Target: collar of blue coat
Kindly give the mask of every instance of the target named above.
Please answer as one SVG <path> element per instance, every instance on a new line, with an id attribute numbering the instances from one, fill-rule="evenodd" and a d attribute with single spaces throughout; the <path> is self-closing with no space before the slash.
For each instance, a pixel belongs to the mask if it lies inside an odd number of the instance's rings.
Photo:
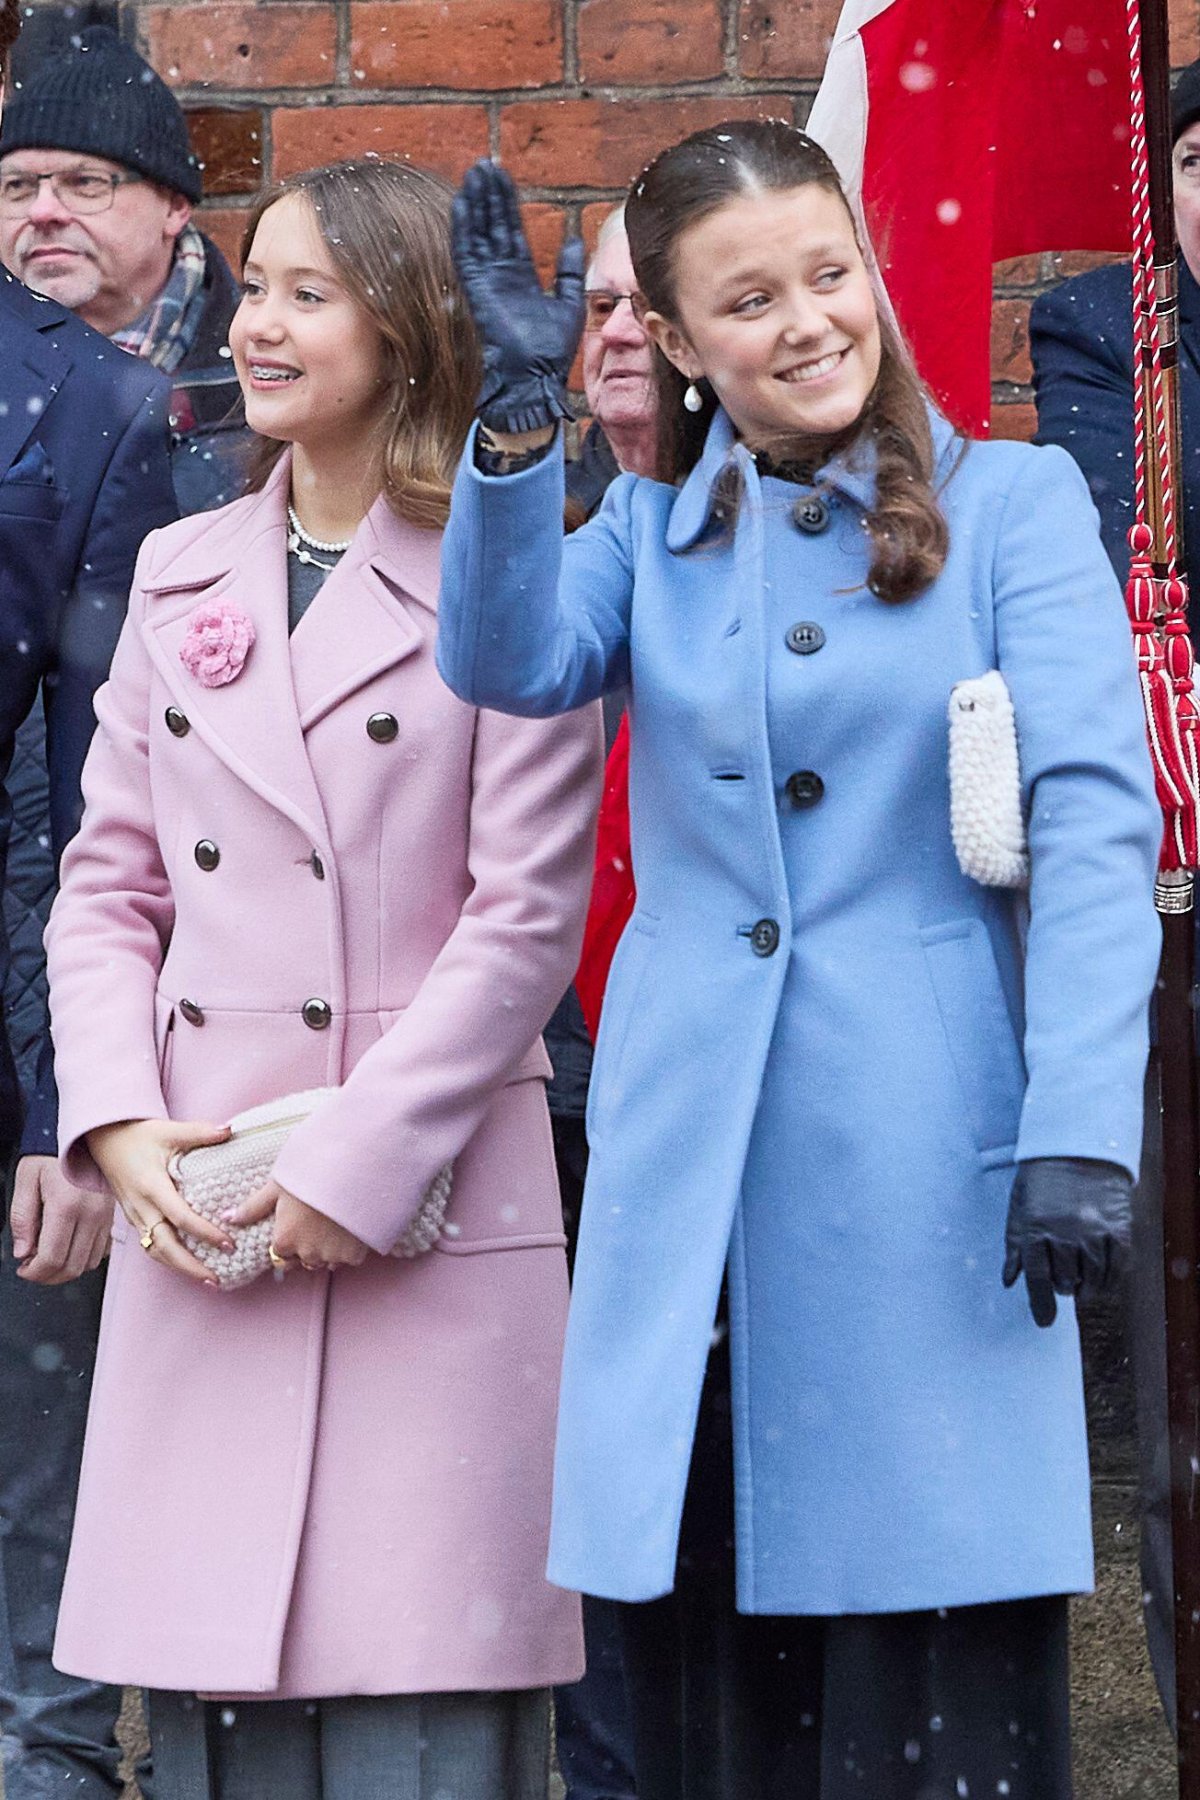
<path id="1" fill-rule="evenodd" d="M 261 489 L 214 512 L 195 515 L 193 532 L 172 528 L 168 541 L 171 546 L 161 563 L 153 562 L 142 580 L 145 592 L 161 594 L 211 586 L 235 571 L 249 543 L 273 532 L 278 536 L 280 564 L 284 562 L 291 472 L 290 448 L 280 458 Z M 420 528 L 400 519 L 382 494 L 372 505 L 356 531 L 342 565 L 349 571 L 367 566 L 432 611 L 436 611 L 440 579 L 441 531 Z"/>
<path id="2" fill-rule="evenodd" d="M 667 548 L 675 553 L 692 547 L 702 535 L 712 513 L 718 479 L 732 463 L 742 475 L 747 493 L 756 496 L 761 489 L 754 457 L 738 439 L 728 415 L 719 407 L 713 418 L 701 457 L 686 478 L 671 509 L 666 536 Z M 873 503 L 875 492 L 876 454 L 873 440 L 857 443 L 822 467 L 818 473 L 819 485 L 842 492 L 866 511 Z M 935 486 L 953 467 L 955 447 L 960 441 L 952 426 L 936 408 L 927 404 L 935 455 Z"/>

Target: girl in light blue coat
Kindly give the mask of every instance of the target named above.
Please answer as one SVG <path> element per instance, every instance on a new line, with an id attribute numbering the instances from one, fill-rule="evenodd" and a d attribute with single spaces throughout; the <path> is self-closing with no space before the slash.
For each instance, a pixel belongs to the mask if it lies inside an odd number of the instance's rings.
<path id="1" fill-rule="evenodd" d="M 1083 481 L 1067 455 L 1008 443 L 965 444 L 930 407 L 876 297 L 832 165 L 804 135 L 782 124 L 729 123 L 667 150 L 633 187 L 626 218 L 646 323 L 660 350 L 661 481 L 620 477 L 596 520 L 561 545 L 562 459 L 552 444 L 579 321 L 578 254 L 566 253 L 554 296 L 537 287 L 508 178 L 480 164 L 457 201 L 456 260 L 487 350 L 482 420 L 460 470 L 444 547 L 439 662 L 448 684 L 469 702 L 535 717 L 574 708 L 621 684 L 631 690 L 631 824 L 638 902 L 612 969 L 592 1088 L 589 1173 L 561 1400 L 550 1577 L 622 1602 L 641 1800 L 898 1800 L 961 1795 L 1067 1800 L 1066 1594 L 1092 1585 L 1087 1459 L 1074 1304 L 1106 1283 L 1123 1255 L 1140 1140 L 1147 1009 L 1159 946 L 1152 894 L 1159 825 L 1127 625 Z M 1031 863 L 1028 899 L 967 879 L 951 843 L 946 714 L 954 685 L 998 667 L 1014 700 Z"/>

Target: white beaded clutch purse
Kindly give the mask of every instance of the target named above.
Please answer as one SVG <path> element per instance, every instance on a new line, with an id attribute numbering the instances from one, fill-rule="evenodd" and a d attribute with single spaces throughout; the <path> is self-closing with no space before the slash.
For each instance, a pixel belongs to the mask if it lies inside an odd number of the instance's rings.
<path id="1" fill-rule="evenodd" d="M 227 1141 L 174 1154 L 167 1166 L 186 1204 L 202 1217 L 217 1222 L 219 1215 L 245 1201 L 266 1182 L 289 1133 L 336 1089 L 323 1088 L 290 1095 L 240 1113 L 231 1120 L 232 1134 Z M 247 1285 L 271 1266 L 269 1252 L 275 1225 L 272 1216 L 246 1227 L 226 1226 L 236 1248 L 226 1253 L 183 1232 L 182 1241 L 225 1290 Z M 412 1258 L 430 1249 L 442 1233 L 452 1182 L 452 1167 L 446 1164 L 435 1177 L 412 1224 L 390 1253 L 394 1256 Z"/>
<path id="2" fill-rule="evenodd" d="M 957 859 L 964 874 L 986 886 L 1021 889 L 1029 883 L 1029 860 L 1026 831 L 1021 804 L 1019 757 L 1014 709 L 1008 687 L 998 669 L 959 683 L 951 690 L 949 713 L 950 824 Z"/>

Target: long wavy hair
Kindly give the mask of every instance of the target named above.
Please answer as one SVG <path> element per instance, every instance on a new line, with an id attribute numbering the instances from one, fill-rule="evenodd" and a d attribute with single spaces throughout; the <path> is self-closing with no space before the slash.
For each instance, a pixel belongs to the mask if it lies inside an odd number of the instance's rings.
<path id="1" fill-rule="evenodd" d="M 7 82 L 11 72 L 11 52 L 19 34 L 20 26 L 19 0 L 0 0 L 0 82 Z"/>
<path id="2" fill-rule="evenodd" d="M 761 190 L 783 191 L 814 185 L 836 196 L 850 213 L 836 170 L 826 153 L 808 135 L 781 121 L 736 121 L 701 130 L 661 153 L 632 185 L 626 204 L 625 221 L 642 305 L 680 324 L 675 251 L 684 231 L 734 198 Z M 877 463 L 876 499 L 866 521 L 872 549 L 868 586 L 882 601 L 901 602 L 916 597 L 942 572 L 949 546 L 948 526 L 933 489 L 934 451 L 923 390 L 910 357 L 890 319 L 880 312 L 881 360 L 878 376 L 859 419 L 844 434 L 815 446 L 812 439 L 771 445 L 772 455 L 808 464 L 868 438 L 874 441 Z M 654 364 L 658 398 L 658 475 L 663 481 L 679 483 L 699 459 L 718 401 L 708 382 L 699 384 L 703 408 L 694 414 L 682 406 L 688 379 L 655 347 Z"/>
<path id="3" fill-rule="evenodd" d="M 365 312 L 383 339 L 387 400 L 371 451 L 376 459 L 380 487 L 398 516 L 419 527 L 438 528 L 446 523 L 454 474 L 473 415 L 481 368 L 478 341 L 452 265 L 449 230 L 452 190 L 436 176 L 406 164 L 370 158 L 336 163 L 291 177 L 264 194 L 252 213 L 241 242 L 241 263 L 246 266 L 259 222 L 270 207 L 289 195 L 301 196 L 311 208 L 337 274 L 355 303 Z M 247 484 L 250 491 L 260 489 L 287 446 L 263 437 L 254 448 Z"/>

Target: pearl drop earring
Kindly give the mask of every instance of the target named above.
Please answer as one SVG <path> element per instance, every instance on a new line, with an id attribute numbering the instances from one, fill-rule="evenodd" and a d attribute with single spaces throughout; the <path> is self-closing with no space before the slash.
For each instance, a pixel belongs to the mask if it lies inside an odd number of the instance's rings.
<path id="1" fill-rule="evenodd" d="M 697 385 L 693 382 L 686 388 L 683 398 L 683 404 L 686 410 L 694 414 L 699 412 L 703 405 L 703 399 Z"/>

